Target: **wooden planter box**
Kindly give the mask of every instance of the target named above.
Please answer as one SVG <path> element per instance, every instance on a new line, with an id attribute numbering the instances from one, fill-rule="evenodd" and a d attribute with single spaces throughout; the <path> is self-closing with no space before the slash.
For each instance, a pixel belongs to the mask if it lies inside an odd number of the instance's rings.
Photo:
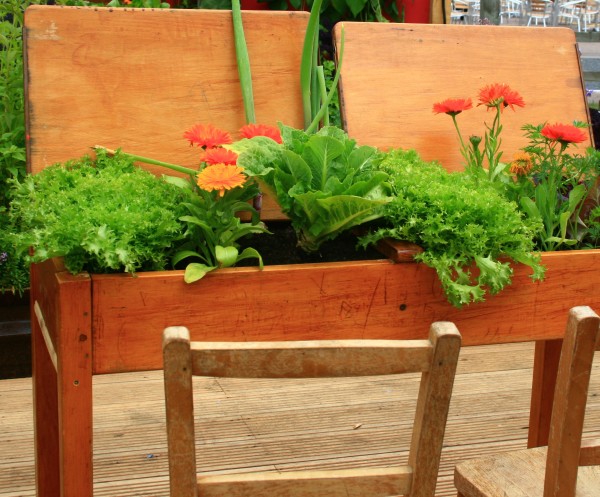
<path id="1" fill-rule="evenodd" d="M 548 420 L 545 415 L 568 308 L 578 304 L 600 308 L 600 250 L 544 254 L 543 260 L 548 268 L 546 281 L 532 283 L 526 268 L 516 267 L 513 285 L 489 301 L 458 310 L 448 304 L 434 272 L 424 265 L 386 260 L 251 268 L 234 268 L 215 271 L 196 284 L 185 285 L 181 271 L 145 273 L 136 275 L 70 275 L 57 259 L 33 266 L 31 285 L 37 492 L 38 496 L 87 497 L 92 496 L 92 375 L 161 368 L 161 332 L 168 325 L 189 326 L 194 340 L 244 340 L 358 338 L 423 338 L 433 320 L 451 320 L 457 324 L 466 345 L 538 340 L 530 444 L 543 442 Z M 195 122 L 211 122 L 233 132 L 244 123 L 228 11 L 143 11 L 48 7 L 28 8 L 25 21 L 26 79 L 29 169 L 34 173 L 55 162 L 83 155 L 91 145 L 98 144 L 189 166 L 197 161 L 196 151 L 182 143 L 181 132 Z M 262 123 L 302 126 L 297 73 L 306 18 L 305 13 L 244 12 L 252 66 L 258 118 Z M 346 51 L 349 69 L 352 65 L 355 34 L 348 30 Z M 343 73 L 343 94 L 349 97 L 353 87 L 351 73 Z M 344 114 L 349 130 L 355 129 L 349 100 Z M 273 205 L 266 217 L 282 217 Z M 379 88 L 386 89 L 391 82 L 379 78 Z M 371 113 L 363 110 L 360 119 L 371 120 Z M 571 82 L 582 92 L 581 79 Z"/>

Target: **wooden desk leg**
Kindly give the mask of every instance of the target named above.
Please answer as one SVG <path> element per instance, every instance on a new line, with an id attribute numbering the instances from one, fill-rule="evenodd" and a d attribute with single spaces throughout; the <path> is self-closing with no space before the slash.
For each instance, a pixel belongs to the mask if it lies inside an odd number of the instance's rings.
<path id="1" fill-rule="evenodd" d="M 528 442 L 528 448 L 548 445 L 549 432 L 554 392 L 562 343 L 562 338 L 557 340 L 537 341 L 535 347 L 533 377 Z"/>
<path id="2" fill-rule="evenodd" d="M 36 319 L 32 319 L 32 361 L 35 455 L 36 481 L 37 497 L 60 495 L 59 452 L 58 427 L 57 374 Z"/>
<path id="3" fill-rule="evenodd" d="M 72 276 L 65 273 L 56 273 L 43 276 L 35 267 L 32 271 L 32 327 L 34 406 L 36 467 L 36 488 L 38 497 L 93 497 L 92 403 L 91 288 L 89 277 Z"/>
<path id="4" fill-rule="evenodd" d="M 61 321 L 59 326 L 58 375 L 58 420 L 60 453 L 61 497 L 93 497 L 93 462 L 92 379 L 92 342 L 91 319 L 91 287 L 89 279 L 79 279 L 75 276 L 63 274 L 58 274 L 59 290 L 59 314 Z"/>

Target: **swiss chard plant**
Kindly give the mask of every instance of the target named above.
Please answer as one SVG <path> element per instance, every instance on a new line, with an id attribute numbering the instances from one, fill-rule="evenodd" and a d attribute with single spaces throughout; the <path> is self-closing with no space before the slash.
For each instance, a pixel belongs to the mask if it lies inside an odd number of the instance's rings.
<path id="1" fill-rule="evenodd" d="M 413 242 L 423 247 L 424 251 L 416 259 L 435 269 L 450 302 L 457 307 L 473 302 L 483 301 L 486 293 L 495 294 L 511 282 L 512 270 L 509 260 L 525 264 L 533 268 L 533 279 L 540 279 L 543 275 L 539 254 L 534 253 L 534 236 L 540 227 L 537 221 L 527 219 L 519 212 L 515 203 L 508 201 L 491 182 L 481 182 L 465 173 L 449 173 L 439 165 L 422 161 L 415 151 L 393 150 L 381 160 L 379 167 L 391 176 L 394 190 L 394 199 L 384 207 L 383 218 L 378 222 L 379 228 L 361 238 L 361 244 L 366 246 L 386 237 Z"/>
<path id="2" fill-rule="evenodd" d="M 233 146 L 240 154 L 238 161 L 248 175 L 256 178 L 264 191 L 270 192 L 288 217 L 297 233 L 299 246 L 308 252 L 317 251 L 323 242 L 334 238 L 343 231 L 380 217 L 383 212 L 382 208 L 389 200 L 390 189 L 387 172 L 376 170 L 373 165 L 378 155 L 377 149 L 366 146 L 359 146 L 340 129 L 326 126 L 314 134 L 282 126 L 283 144 L 279 145 L 269 138 L 259 137 L 239 142 Z"/>

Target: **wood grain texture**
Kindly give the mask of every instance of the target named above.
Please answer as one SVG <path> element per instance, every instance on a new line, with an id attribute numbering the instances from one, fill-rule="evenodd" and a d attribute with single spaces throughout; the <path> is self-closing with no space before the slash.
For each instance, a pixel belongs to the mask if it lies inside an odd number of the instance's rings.
<path id="1" fill-rule="evenodd" d="M 431 360 L 433 349 L 428 340 L 316 340 L 314 341 L 266 342 L 193 342 L 192 347 L 192 370 L 194 375 L 242 378 L 308 378 L 380 375 L 427 371 Z"/>
<path id="2" fill-rule="evenodd" d="M 528 439 L 528 448 L 547 446 L 550 427 L 550 418 L 549 414 L 552 410 L 556 380 L 562 345 L 562 339 L 555 339 L 536 342 L 535 347 L 534 363 L 536 367 L 534 368 L 532 393 Z"/>
<path id="3" fill-rule="evenodd" d="M 166 328 L 163 333 L 164 376 L 171 491 L 171 497 L 248 497 L 256 495 L 278 497 L 316 497 L 320 496 L 345 497 L 404 495 L 408 497 L 434 497 L 444 433 L 460 348 L 461 336 L 452 322 L 432 323 L 428 340 L 382 341 L 362 340 L 218 343 L 191 342 L 189 329 L 179 326 Z M 218 476 L 198 476 L 197 494 L 190 480 L 191 471 L 195 469 L 193 393 L 192 375 L 216 377 L 254 379 L 326 379 L 334 377 L 381 376 L 420 372 L 422 372 L 408 462 L 408 466 L 297 471 L 283 473 L 263 472 Z M 207 401 L 200 396 L 197 405 L 203 406 Z"/>
<path id="4" fill-rule="evenodd" d="M 123 9 L 34 6 L 26 10 L 24 37 L 26 73 L 25 81 L 28 143 L 27 150 L 29 172 L 36 173 L 51 164 L 89 154 L 91 147 L 98 145 L 189 167 L 197 167 L 199 160 L 198 150 L 183 139 L 183 132 L 196 123 L 211 123 L 230 132 L 234 138 L 245 120 L 236 62 L 230 11 L 200 10 Z M 242 15 L 251 64 L 257 121 L 275 126 L 279 121 L 291 126 L 303 127 L 299 77 L 300 57 L 308 14 L 304 12 L 263 12 L 245 11 Z M 264 218 L 282 218 L 281 214 L 269 198 L 264 206 Z M 163 167 L 143 166 L 157 173 L 171 173 Z"/>
<path id="5" fill-rule="evenodd" d="M 544 497 L 575 497 L 578 480 L 578 467 L 590 377 L 600 323 L 600 318 L 588 307 L 576 307 L 570 311 L 560 358 L 548 445 L 548 453 L 545 472 Z M 597 478 L 593 479 L 597 484 L 596 488 L 600 490 L 600 466 L 596 474 Z M 586 474 L 580 474 L 579 479 L 583 479 Z"/>
<path id="6" fill-rule="evenodd" d="M 464 346 L 559 338 L 564 334 L 564 318 L 570 307 L 581 304 L 600 308 L 600 289 L 596 283 L 600 277 L 600 251 L 587 251 L 545 253 L 542 259 L 548 271 L 544 282 L 531 282 L 529 268 L 516 266 L 512 285 L 484 303 L 471 305 L 458 309 L 448 303 L 434 271 L 419 263 L 393 264 L 388 261 L 270 266 L 261 271 L 255 268 L 237 268 L 220 270 L 208 275 L 196 284 L 186 285 L 181 271 L 140 273 L 135 278 L 127 275 L 92 275 L 93 297 L 94 370 L 98 373 L 161 368 L 160 336 L 164 328 L 173 324 L 189 327 L 194 341 L 258 341 L 373 338 L 378 339 L 425 339 L 431 321 L 453 321 L 461 331 Z"/>
<path id="7" fill-rule="evenodd" d="M 600 466 L 579 466 L 583 428 L 595 347 L 599 332 L 600 317 L 588 306 L 574 307 L 569 313 L 560 359 L 551 419 L 550 434 L 547 447 L 505 453 L 487 458 L 468 461 L 457 465 L 455 472 L 455 484 L 460 494 L 467 497 L 590 497 L 597 494 L 600 487 Z M 587 462 L 592 462 L 592 443 L 586 443 L 586 453 L 582 458 Z"/>
<path id="8" fill-rule="evenodd" d="M 256 496 L 281 497 L 351 497 L 387 497 L 391 495 L 404 495 L 411 496 L 410 490 L 411 472 L 409 467 L 392 468 L 361 468 L 357 469 L 296 471 L 282 473 L 272 472 L 232 475 L 200 476 L 198 480 L 198 495 L 205 497 L 252 497 Z"/>
<path id="9" fill-rule="evenodd" d="M 544 487 L 543 481 L 547 451 L 546 447 L 509 452 L 493 457 L 463 462 L 457 468 L 455 475 L 455 484 L 464 497 L 515 497 L 542 496 Z M 600 466 L 580 467 L 579 474 L 580 479 L 577 489 L 577 497 L 597 497 L 600 486 Z M 565 497 L 569 494 L 560 494 Z"/>
<path id="10" fill-rule="evenodd" d="M 472 98 L 476 106 L 479 89 L 488 84 L 505 83 L 522 95 L 526 106 L 515 111 L 505 110 L 502 117 L 504 128 L 502 135 L 503 161 L 511 161 L 515 151 L 525 145 L 521 125 L 561 122 L 569 123 L 575 120 L 589 122 L 587 107 L 574 32 L 566 27 L 535 30 L 524 27 L 512 27 L 406 24 L 360 23 L 343 22 L 335 26 L 335 37 L 339 45 L 342 27 L 345 31 L 345 43 L 340 82 L 341 105 L 345 130 L 360 143 L 386 148 L 391 147 L 415 148 L 425 160 L 437 160 L 449 170 L 462 170 L 463 164 L 455 129 L 449 116 L 432 114 L 433 104 L 449 98 Z M 457 116 L 463 137 L 484 134 L 484 120 L 490 121 L 493 117 L 484 107 L 476 107 Z"/>
<path id="11" fill-rule="evenodd" d="M 408 464 L 413 470 L 413 477 L 409 497 L 433 497 L 435 493 L 438 472 L 451 397 L 461 344 L 461 335 L 453 323 L 445 322 L 432 323 L 429 339 L 434 348 L 429 369 L 422 373 L 415 414 L 415 418 L 408 460 Z"/>
<path id="12" fill-rule="evenodd" d="M 185 328 L 170 328 L 165 331 L 163 341 L 164 376 L 166 420 L 169 461 L 169 473 L 170 495 L 174 497 L 194 497 L 198 496 L 196 481 L 196 461 L 195 452 L 196 448 L 194 424 L 194 408 L 192 392 L 192 362 L 190 352 L 189 334 Z"/>
<path id="13" fill-rule="evenodd" d="M 49 359 L 41 329 L 37 324 L 32 325 L 33 342 L 35 350 L 34 368 L 36 407 L 36 442 L 38 466 L 41 475 L 38 479 L 37 495 L 60 495 L 64 497 L 79 497 L 92 494 L 92 344 L 91 325 L 91 280 L 87 274 L 73 276 L 65 272 L 59 261 L 55 260 L 32 266 L 31 301 L 36 303 L 44 317 L 48 336 L 54 347 L 57 359 L 57 370 Z M 61 494 L 53 493 L 58 485 Z"/>

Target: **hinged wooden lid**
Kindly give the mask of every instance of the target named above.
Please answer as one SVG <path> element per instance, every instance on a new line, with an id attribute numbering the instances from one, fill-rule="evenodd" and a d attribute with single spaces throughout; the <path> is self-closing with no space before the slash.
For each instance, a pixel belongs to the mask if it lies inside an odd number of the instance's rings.
<path id="1" fill-rule="evenodd" d="M 463 165 L 455 129 L 449 116 L 432 114 L 433 104 L 448 98 L 472 98 L 475 106 L 479 89 L 487 84 L 505 83 L 521 94 L 527 106 L 514 111 L 508 109 L 503 112 L 502 148 L 504 161 L 512 160 L 514 152 L 526 144 L 521 128 L 524 124 L 569 123 L 575 120 L 589 122 L 587 106 L 574 31 L 567 28 L 550 28 L 406 24 L 345 22 L 335 26 L 335 38 L 339 47 L 342 26 L 345 31 L 345 44 L 341 72 L 341 104 L 345 128 L 359 143 L 386 148 L 391 147 L 415 148 L 425 160 L 438 160 L 449 170 L 461 170 Z M 457 117 L 464 138 L 485 133 L 484 120 L 491 124 L 492 113 L 479 106 L 461 114 Z M 592 142 L 581 144 L 582 150 Z"/>
<path id="2" fill-rule="evenodd" d="M 54 163 L 78 157 L 90 152 L 90 146 L 99 145 L 190 167 L 198 165 L 198 150 L 191 148 L 182 135 L 185 130 L 197 123 L 210 123 L 231 132 L 234 138 L 245 120 L 236 62 L 230 11 L 125 9 L 32 6 L 26 10 L 24 37 L 26 64 L 26 90 L 28 149 L 28 167 L 33 174 Z M 301 55 L 308 14 L 304 12 L 262 12 L 244 11 L 242 15 L 251 62 L 257 119 L 261 123 L 273 125 L 280 121 L 290 126 L 303 127 L 299 72 Z M 264 218 L 281 218 L 278 209 L 271 203 L 265 206 Z M 163 173 L 168 170 L 148 168 Z"/>

